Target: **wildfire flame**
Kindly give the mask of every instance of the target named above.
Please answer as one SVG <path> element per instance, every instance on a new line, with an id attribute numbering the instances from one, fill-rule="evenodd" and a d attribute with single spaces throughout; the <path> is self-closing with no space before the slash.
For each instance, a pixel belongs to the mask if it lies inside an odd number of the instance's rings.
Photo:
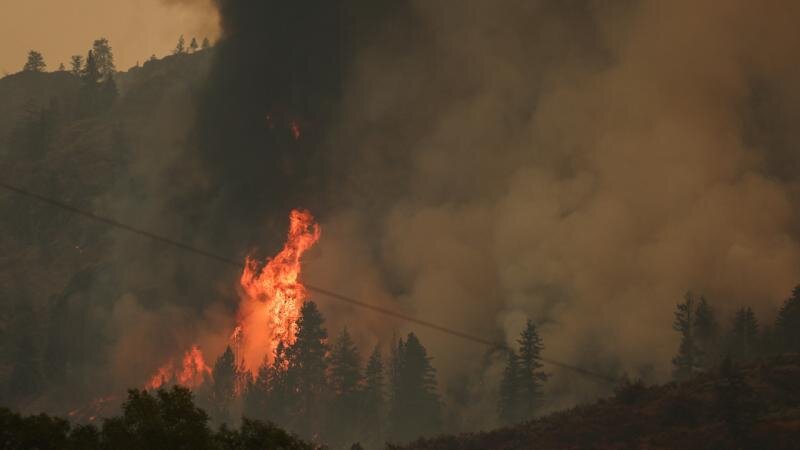
<path id="1" fill-rule="evenodd" d="M 238 312 L 238 324 L 230 336 L 230 342 L 236 356 L 237 370 L 248 371 L 256 376 L 259 367 L 265 360 L 271 364 L 279 341 L 289 346 L 295 342 L 296 324 L 303 303 L 307 297 L 307 292 L 299 280 L 302 255 L 320 239 L 321 231 L 310 212 L 303 210 L 293 210 L 290 215 L 290 225 L 287 240 L 280 252 L 262 265 L 251 257 L 246 258 L 245 266 L 240 279 L 242 289 Z M 202 351 L 194 344 L 184 355 L 180 367 L 176 367 L 175 360 L 170 360 L 160 367 L 145 385 L 145 389 L 156 389 L 171 382 L 190 388 L 196 388 L 213 375 L 211 369 L 205 362 Z"/>
<path id="2" fill-rule="evenodd" d="M 291 346 L 295 342 L 296 324 L 301 307 L 308 294 L 299 279 L 301 271 L 301 256 L 319 240 L 321 231 L 310 212 L 303 210 L 293 210 L 290 215 L 290 225 L 287 240 L 282 250 L 259 269 L 259 263 L 248 256 L 240 281 L 242 292 L 238 315 L 240 329 L 236 332 L 240 341 L 239 357 L 244 368 L 255 375 L 259 367 L 265 360 L 271 362 L 279 341 Z"/>
<path id="3" fill-rule="evenodd" d="M 174 362 L 170 360 L 157 370 L 156 374 L 152 376 L 150 380 L 146 385 L 146 389 L 156 389 L 171 382 L 190 388 L 195 388 L 200 386 L 206 379 L 211 377 L 211 368 L 206 364 L 201 350 L 197 345 L 193 345 L 183 356 L 181 367 L 176 370 Z"/>

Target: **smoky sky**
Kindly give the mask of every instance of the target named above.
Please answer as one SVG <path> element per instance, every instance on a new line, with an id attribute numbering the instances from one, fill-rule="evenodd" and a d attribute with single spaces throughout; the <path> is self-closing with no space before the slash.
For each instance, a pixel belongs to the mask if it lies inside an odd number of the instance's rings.
<path id="1" fill-rule="evenodd" d="M 218 0 L 221 34 L 205 77 L 184 101 L 161 105 L 158 119 L 141 132 L 154 135 L 129 169 L 143 182 L 141 200 L 109 195 L 118 216 L 230 257 L 273 254 L 285 236 L 286 218 L 291 207 L 308 207 L 322 223 L 322 238 L 306 259 L 304 277 L 307 282 L 480 336 L 513 342 L 527 317 L 539 323 L 547 357 L 614 374 L 647 374 L 651 381 L 666 380 L 678 339 L 671 327 L 673 309 L 688 289 L 705 295 L 717 309 L 724 326 L 734 308 L 750 304 L 766 323 L 800 278 L 797 210 L 800 77 L 798 65 L 800 7 L 787 0 L 713 2 L 671 1 L 530 0 L 441 2 L 293 1 Z M 237 273 L 119 236 L 114 252 L 125 261 L 121 285 L 130 290 L 115 301 L 109 326 L 119 333 L 110 359 L 116 373 L 140 375 L 162 363 L 159 359 L 198 340 L 211 356 L 224 347 L 234 317 Z M 471 403 L 460 408 L 464 428 L 489 427 L 495 410 L 491 392 L 501 368 L 481 347 L 318 297 L 332 335 L 347 324 L 364 351 L 403 332 L 415 331 L 430 350 L 443 393 L 456 384 L 470 392 Z M 598 385 L 550 366 L 553 376 L 546 386 L 554 408 L 597 395 Z M 119 350 L 138 355 L 132 363 Z"/>

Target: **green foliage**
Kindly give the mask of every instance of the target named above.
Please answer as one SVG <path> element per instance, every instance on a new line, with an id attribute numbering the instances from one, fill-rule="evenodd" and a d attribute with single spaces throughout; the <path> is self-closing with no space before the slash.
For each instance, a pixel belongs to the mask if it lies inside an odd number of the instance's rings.
<path id="1" fill-rule="evenodd" d="M 41 53 L 31 50 L 28 55 L 27 60 L 23 68 L 23 71 L 28 72 L 42 72 L 46 69 L 46 64 L 43 57 Z"/>

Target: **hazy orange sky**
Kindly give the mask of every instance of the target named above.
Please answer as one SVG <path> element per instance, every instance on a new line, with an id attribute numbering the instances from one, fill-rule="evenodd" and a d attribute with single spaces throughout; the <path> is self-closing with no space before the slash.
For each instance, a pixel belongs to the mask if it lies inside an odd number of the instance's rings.
<path id="1" fill-rule="evenodd" d="M 118 70 L 126 70 L 138 61 L 143 62 L 153 54 L 161 56 L 172 51 L 180 34 L 186 35 L 187 44 L 194 35 L 201 41 L 203 36 L 208 36 L 213 40 L 217 34 L 217 18 L 208 0 L 0 0 L 0 74 L 18 72 L 25 63 L 27 52 L 32 49 L 42 52 L 49 71 L 56 70 L 62 61 L 68 67 L 70 55 L 78 54 L 85 55 L 95 39 L 102 36 L 108 38 L 113 49 Z"/>

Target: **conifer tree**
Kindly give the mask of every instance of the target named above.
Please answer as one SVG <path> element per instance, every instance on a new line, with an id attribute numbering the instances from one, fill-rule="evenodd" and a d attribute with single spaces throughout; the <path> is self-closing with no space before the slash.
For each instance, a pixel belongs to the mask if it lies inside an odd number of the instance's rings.
<path id="1" fill-rule="evenodd" d="M 292 429 L 304 436 L 313 436 L 321 431 L 323 420 L 323 412 L 321 406 L 325 401 L 327 390 L 326 374 L 327 370 L 327 333 L 324 327 L 324 319 L 313 301 L 308 301 L 302 306 L 300 316 L 297 322 L 296 342 L 287 349 L 287 357 L 288 365 L 287 374 L 290 390 L 293 394 L 290 399 L 291 403 L 289 410 L 292 415 L 289 420 Z"/>
<path id="2" fill-rule="evenodd" d="M 211 46 L 209 39 L 206 37 L 204 37 L 204 38 L 201 45 L 201 49 L 205 50 L 210 48 Z"/>
<path id="3" fill-rule="evenodd" d="M 520 375 L 521 371 L 518 356 L 514 350 L 509 349 L 507 363 L 503 373 L 500 388 L 498 409 L 501 422 L 505 424 L 511 424 L 519 422 L 521 418 L 520 403 L 521 398 L 520 379 Z"/>
<path id="4" fill-rule="evenodd" d="M 400 339 L 395 356 L 396 373 L 393 380 L 391 405 L 389 415 L 390 438 L 397 440 L 405 440 L 419 436 L 428 435 L 438 432 L 441 427 L 441 406 L 437 390 L 435 372 L 425 349 L 414 334 L 410 333 L 404 342 Z"/>
<path id="5" fill-rule="evenodd" d="M 62 63 L 60 63 L 58 69 L 58 71 L 62 72 L 66 71 L 66 68 L 64 64 Z"/>
<path id="6" fill-rule="evenodd" d="M 193 37 L 190 43 L 189 48 L 192 53 L 196 52 L 199 46 L 195 37 Z"/>
<path id="7" fill-rule="evenodd" d="M 100 81 L 101 77 L 94 54 L 94 53 L 91 49 L 87 55 L 84 66 L 81 71 L 81 77 L 84 82 L 87 86 L 95 87 Z"/>
<path id="8" fill-rule="evenodd" d="M 385 414 L 385 384 L 384 367 L 380 350 L 380 346 L 376 346 L 368 360 L 365 370 L 364 382 L 362 416 L 364 433 L 368 437 L 367 442 L 376 447 L 383 442 L 383 437 Z"/>
<path id="9" fill-rule="evenodd" d="M 780 310 L 776 319 L 775 326 L 775 333 L 778 344 L 781 351 L 790 352 L 800 352 L 800 284 L 793 289 L 792 296 L 785 301 Z"/>
<path id="10" fill-rule="evenodd" d="M 748 361 L 754 358 L 759 345 L 759 339 L 758 324 L 753 311 L 750 307 L 746 307 L 737 311 L 734 318 L 730 335 L 728 341 L 728 350 L 731 357 L 734 361 Z"/>
<path id="11" fill-rule="evenodd" d="M 699 369 L 699 357 L 700 351 L 695 340 L 694 334 L 696 318 L 695 319 L 696 306 L 694 298 L 691 292 L 687 292 L 684 297 L 684 302 L 678 304 L 673 323 L 673 329 L 681 334 L 681 340 L 677 355 L 673 358 L 672 362 L 674 367 L 673 371 L 673 375 L 676 380 L 681 381 L 689 379 Z"/>
<path id="12" fill-rule="evenodd" d="M 329 383 L 332 396 L 330 407 L 330 429 L 329 434 L 330 442 L 335 445 L 341 445 L 348 442 L 352 442 L 357 436 L 357 429 L 358 413 L 362 405 L 361 398 L 362 376 L 360 368 L 360 358 L 357 349 L 348 332 L 346 327 L 339 336 L 331 349 Z"/>
<path id="13" fill-rule="evenodd" d="M 520 409 L 521 419 L 528 419 L 534 416 L 540 406 L 542 394 L 542 386 L 548 377 L 541 369 L 541 352 L 543 348 L 542 340 L 538 333 L 534 323 L 529 318 L 518 340 L 519 348 L 519 391 L 521 399 Z"/>
<path id="14" fill-rule="evenodd" d="M 237 379 L 236 363 L 232 349 L 228 346 L 223 354 L 216 361 L 212 372 L 213 384 L 211 394 L 213 406 L 212 414 L 218 422 L 226 423 L 230 423 L 231 417 L 229 416 L 230 410 L 230 404 L 235 396 L 235 390 Z"/>
<path id="15" fill-rule="evenodd" d="M 82 71 L 83 63 L 83 57 L 79 55 L 73 55 L 70 59 L 70 73 L 75 76 L 80 76 Z"/>
<path id="16" fill-rule="evenodd" d="M 23 68 L 23 71 L 28 72 L 44 72 L 46 65 L 42 54 L 36 51 L 31 50 L 28 55 L 27 61 Z"/>
<path id="17" fill-rule="evenodd" d="M 173 54 L 177 55 L 186 53 L 185 42 L 184 36 L 180 35 L 179 39 L 173 52 Z"/>
<path id="18" fill-rule="evenodd" d="M 700 350 L 698 365 L 704 369 L 708 369 L 716 364 L 719 351 L 719 336 L 718 325 L 713 308 L 709 304 L 703 295 L 701 296 L 696 308 L 695 312 L 694 333 L 698 349 Z"/>
<path id="19" fill-rule="evenodd" d="M 93 54 L 99 75 L 98 79 L 104 82 L 109 80 L 113 75 L 115 71 L 115 66 L 113 53 L 108 40 L 105 38 L 101 38 L 94 41 L 93 46 Z"/>

